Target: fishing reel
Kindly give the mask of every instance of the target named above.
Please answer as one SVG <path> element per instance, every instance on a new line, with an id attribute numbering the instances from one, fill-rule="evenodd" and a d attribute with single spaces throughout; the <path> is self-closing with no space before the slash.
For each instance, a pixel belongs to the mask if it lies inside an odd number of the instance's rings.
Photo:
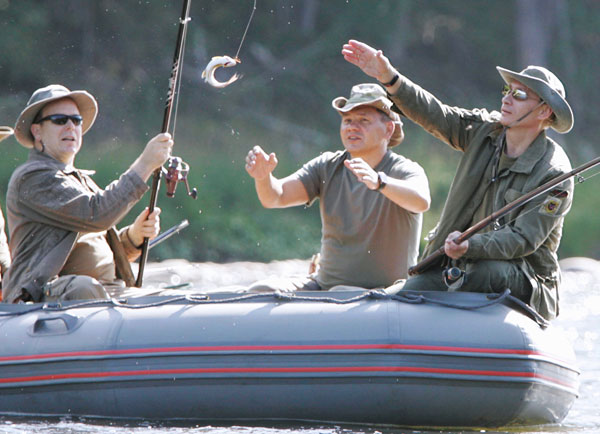
<path id="1" fill-rule="evenodd" d="M 464 271 L 457 267 L 451 267 L 444 269 L 443 273 L 444 279 L 450 282 L 456 281 L 457 280 L 464 275 Z"/>
<path id="2" fill-rule="evenodd" d="M 448 267 L 444 269 L 442 273 L 444 282 L 448 288 L 448 291 L 454 291 L 460 288 L 464 282 L 465 271 L 455 266 L 451 266 L 453 267 Z"/>
<path id="3" fill-rule="evenodd" d="M 187 178 L 190 169 L 188 164 L 183 161 L 180 157 L 169 157 L 167 169 L 163 168 L 163 173 L 165 174 L 167 189 L 166 195 L 173 198 L 179 181 L 183 181 L 185 184 L 188 196 L 190 196 L 194 199 L 197 199 L 197 188 L 190 189 Z"/>

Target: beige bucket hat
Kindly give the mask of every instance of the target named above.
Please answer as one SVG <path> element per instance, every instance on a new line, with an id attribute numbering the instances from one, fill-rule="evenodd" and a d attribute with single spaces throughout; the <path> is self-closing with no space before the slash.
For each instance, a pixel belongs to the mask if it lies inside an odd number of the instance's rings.
<path id="1" fill-rule="evenodd" d="M 7 126 L 0 126 L 0 142 L 12 135 L 14 133 L 13 129 Z"/>
<path id="2" fill-rule="evenodd" d="M 402 128 L 403 124 L 398 113 L 392 111 L 393 102 L 387 96 L 387 94 L 381 85 L 370 83 L 363 83 L 352 87 L 349 99 L 341 96 L 336 98 L 332 101 L 332 106 L 341 114 L 350 111 L 359 106 L 372 106 L 388 115 L 395 125 L 395 129 L 389 143 L 388 147 L 393 147 L 399 144 L 403 141 L 404 135 Z"/>
<path id="3" fill-rule="evenodd" d="M 572 129 L 574 122 L 574 117 L 572 109 L 566 100 L 566 93 L 563 85 L 559 79 L 550 71 L 543 67 L 530 65 L 524 69 L 519 73 L 497 66 L 497 69 L 504 81 L 508 84 L 513 81 L 518 81 L 532 90 L 552 109 L 555 115 L 555 120 L 551 127 L 559 133 L 567 133 Z"/>
<path id="4" fill-rule="evenodd" d="M 14 133 L 17 140 L 20 144 L 28 148 L 32 148 L 34 144 L 34 139 L 30 131 L 31 126 L 36 116 L 44 106 L 53 101 L 65 98 L 71 98 L 77 105 L 80 113 L 83 119 L 82 126 L 82 133 L 85 134 L 93 124 L 97 115 L 98 110 L 98 106 L 94 97 L 87 92 L 82 90 L 72 91 L 61 85 L 53 84 L 36 90 L 32 95 L 28 102 L 26 107 L 21 113 L 18 118 L 14 128 Z"/>

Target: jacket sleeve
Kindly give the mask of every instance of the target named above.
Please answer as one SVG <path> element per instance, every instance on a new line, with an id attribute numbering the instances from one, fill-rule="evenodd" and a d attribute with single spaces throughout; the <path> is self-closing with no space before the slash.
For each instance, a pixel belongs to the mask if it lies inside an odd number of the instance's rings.
<path id="1" fill-rule="evenodd" d="M 126 226 L 118 231 L 119 238 L 126 254 L 128 261 L 132 262 L 140 256 L 141 252 L 140 247 L 134 245 L 129 237 L 128 232 L 129 226 Z"/>
<path id="2" fill-rule="evenodd" d="M 129 210 L 141 197 L 148 187 L 134 172 L 128 172 L 112 183 L 104 190 L 92 192 L 82 185 L 81 181 L 73 175 L 54 170 L 37 170 L 25 174 L 19 182 L 18 191 L 18 201 L 20 205 L 20 210 L 32 220 L 58 227 L 66 230 L 78 232 L 98 232 L 106 230 L 120 221 Z"/>
<path id="3" fill-rule="evenodd" d="M 460 151 L 465 151 L 472 138 L 479 128 L 490 122 L 497 122 L 499 118 L 499 112 L 488 113 L 485 109 L 475 109 L 469 110 L 457 107 L 452 107 L 443 103 L 430 93 L 405 77 L 395 94 L 389 96 L 394 103 L 394 110 L 405 116 L 422 127 L 428 132 L 453 148 Z"/>
<path id="4" fill-rule="evenodd" d="M 500 230 L 477 234 L 469 239 L 469 247 L 464 257 L 475 259 L 510 260 L 525 257 L 546 245 L 557 248 L 560 240 L 564 218 L 571 206 L 573 193 L 573 180 L 569 179 L 559 187 L 527 203 L 517 215 Z"/>

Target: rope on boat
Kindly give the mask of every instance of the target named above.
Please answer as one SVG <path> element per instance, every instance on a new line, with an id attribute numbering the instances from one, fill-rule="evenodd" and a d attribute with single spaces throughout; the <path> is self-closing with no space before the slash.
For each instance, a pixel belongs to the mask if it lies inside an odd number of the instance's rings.
<path id="1" fill-rule="evenodd" d="M 194 304 L 224 304 L 263 299 L 273 299 L 284 302 L 313 302 L 330 303 L 343 305 L 355 303 L 366 299 L 383 300 L 391 300 L 403 303 L 414 304 L 433 304 L 450 308 L 466 310 L 477 310 L 507 301 L 511 302 L 521 309 L 543 328 L 548 327 L 549 322 L 527 304 L 510 294 L 512 292 L 508 289 L 501 293 L 486 294 L 487 301 L 477 304 L 463 304 L 440 300 L 422 293 L 406 292 L 395 294 L 388 294 L 382 290 L 373 289 L 349 298 L 337 298 L 333 296 L 313 296 L 283 293 L 278 292 L 246 294 L 225 298 L 211 299 L 209 295 L 203 294 L 189 294 L 177 296 L 162 297 L 158 300 L 146 303 L 131 303 L 125 298 L 116 298 L 96 300 L 87 300 L 63 305 L 60 301 L 48 303 L 31 304 L 31 308 L 6 312 L 0 312 L 0 317 L 18 316 L 37 311 L 62 311 L 70 309 L 100 306 L 109 306 L 130 309 L 142 309 L 184 302 Z"/>

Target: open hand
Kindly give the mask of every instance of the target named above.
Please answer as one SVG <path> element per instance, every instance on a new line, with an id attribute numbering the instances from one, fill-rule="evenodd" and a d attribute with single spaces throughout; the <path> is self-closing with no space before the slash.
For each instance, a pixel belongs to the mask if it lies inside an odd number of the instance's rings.
<path id="1" fill-rule="evenodd" d="M 393 78 L 396 73 L 389 61 L 383 54 L 381 50 L 377 50 L 364 43 L 354 40 L 350 40 L 343 45 L 342 52 L 345 60 L 357 66 L 366 74 L 374 78 L 383 83 L 387 83 Z"/>
<path id="2" fill-rule="evenodd" d="M 246 162 L 245 169 L 251 177 L 259 180 L 268 177 L 273 171 L 277 165 L 278 161 L 275 153 L 266 154 L 260 146 L 254 146 L 248 153 L 246 157 Z"/>
<path id="3" fill-rule="evenodd" d="M 378 174 L 361 158 L 355 158 L 353 159 L 344 161 L 345 167 L 349 169 L 357 178 L 361 182 L 365 184 L 370 190 L 374 190 L 379 187 L 379 183 Z"/>

